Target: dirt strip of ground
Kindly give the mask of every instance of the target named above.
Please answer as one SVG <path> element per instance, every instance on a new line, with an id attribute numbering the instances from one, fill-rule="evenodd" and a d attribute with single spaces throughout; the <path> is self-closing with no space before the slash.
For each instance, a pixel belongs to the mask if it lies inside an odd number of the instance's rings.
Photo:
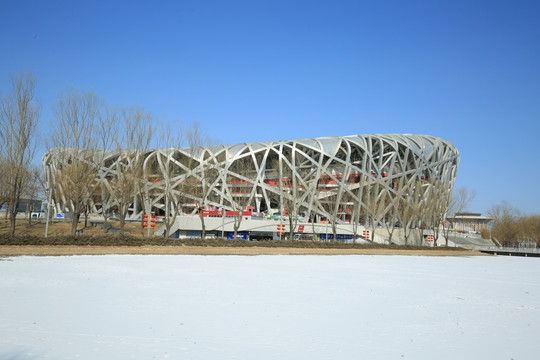
<path id="1" fill-rule="evenodd" d="M 20 256 L 24 255 L 37 256 L 95 255 L 120 254 L 195 255 L 393 255 L 416 256 L 482 256 L 486 254 L 475 251 L 459 250 L 407 250 L 385 249 L 322 249 L 300 248 L 275 248 L 253 247 L 210 247 L 188 246 L 143 246 L 139 247 L 135 246 L 0 246 L 0 256 Z"/>

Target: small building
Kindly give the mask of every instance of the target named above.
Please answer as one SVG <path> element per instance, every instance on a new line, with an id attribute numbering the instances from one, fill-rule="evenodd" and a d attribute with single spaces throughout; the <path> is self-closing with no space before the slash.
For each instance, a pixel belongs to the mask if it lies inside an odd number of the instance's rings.
<path id="1" fill-rule="evenodd" d="M 42 212 L 44 211 L 43 202 L 40 200 L 20 199 L 19 202 L 17 210 L 18 213 L 25 213 L 29 211 L 30 208 L 34 212 Z M 5 204 L 0 208 L 0 212 L 6 213 L 7 209 L 7 204 Z"/>
<path id="2" fill-rule="evenodd" d="M 25 213 L 29 211 L 30 210 L 32 210 L 32 212 L 42 212 L 42 202 L 41 200 L 21 199 L 20 200 L 18 206 L 18 213 Z"/>
<path id="3" fill-rule="evenodd" d="M 490 217 L 482 216 L 481 213 L 461 212 L 462 213 L 457 213 L 453 216 L 446 218 L 449 227 L 458 231 L 469 232 L 479 232 L 482 227 L 487 227 L 488 223 L 494 219 Z"/>

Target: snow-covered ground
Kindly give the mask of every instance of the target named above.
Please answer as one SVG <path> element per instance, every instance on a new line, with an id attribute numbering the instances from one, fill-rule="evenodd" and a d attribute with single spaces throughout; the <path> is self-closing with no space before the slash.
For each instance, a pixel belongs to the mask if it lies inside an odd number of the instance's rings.
<path id="1" fill-rule="evenodd" d="M 112 255 L 108 256 L 23 257 L 0 259 L 0 359 L 278 359 L 537 359 L 540 353 L 540 259 L 507 257 L 314 256 L 188 256 Z"/>

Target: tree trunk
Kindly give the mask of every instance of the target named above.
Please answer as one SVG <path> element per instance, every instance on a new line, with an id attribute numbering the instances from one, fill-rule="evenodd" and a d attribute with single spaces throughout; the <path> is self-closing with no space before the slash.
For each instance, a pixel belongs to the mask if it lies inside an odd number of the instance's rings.
<path id="1" fill-rule="evenodd" d="M 119 207 L 119 216 L 120 226 L 120 230 L 123 231 L 125 226 L 127 214 L 127 210 L 128 206 L 124 204 Z"/>
<path id="2" fill-rule="evenodd" d="M 234 230 L 233 239 L 236 240 L 238 230 L 240 226 L 242 220 L 242 216 L 238 217 L 236 217 L 234 221 Z"/>
<path id="3" fill-rule="evenodd" d="M 84 227 L 85 228 L 87 228 L 88 222 L 88 216 L 89 212 L 87 208 L 84 213 L 85 218 Z"/>
<path id="4" fill-rule="evenodd" d="M 294 231 L 295 226 L 293 224 L 293 220 L 291 216 L 289 216 L 289 241 L 293 241 Z"/>
<path id="5" fill-rule="evenodd" d="M 10 234 L 13 235 L 15 234 L 16 218 L 16 209 L 14 209 L 10 211 Z"/>
<path id="6" fill-rule="evenodd" d="M 170 234 L 171 223 L 168 218 L 165 221 L 165 227 L 164 238 L 167 239 L 169 238 Z"/>
<path id="7" fill-rule="evenodd" d="M 17 188 L 18 188 L 17 184 L 13 185 L 13 194 L 11 194 L 10 200 L 8 205 L 10 224 L 10 230 L 11 236 L 15 234 L 16 221 L 16 217 L 19 203 L 19 198 L 17 194 L 18 193 Z"/>
<path id="8" fill-rule="evenodd" d="M 72 236 L 76 236 L 77 228 L 80 216 L 80 213 L 72 213 L 72 221 L 71 232 Z"/>
<path id="9" fill-rule="evenodd" d="M 204 215 L 202 210 L 200 210 L 199 213 L 199 215 L 201 223 L 201 239 L 204 240 L 205 240 L 206 233 L 205 228 L 205 224 Z"/>
<path id="10" fill-rule="evenodd" d="M 318 240 L 318 235 L 317 237 L 315 230 L 316 215 L 315 215 L 313 210 L 311 215 L 310 213 L 312 224 L 312 239 L 313 241 L 316 237 Z"/>

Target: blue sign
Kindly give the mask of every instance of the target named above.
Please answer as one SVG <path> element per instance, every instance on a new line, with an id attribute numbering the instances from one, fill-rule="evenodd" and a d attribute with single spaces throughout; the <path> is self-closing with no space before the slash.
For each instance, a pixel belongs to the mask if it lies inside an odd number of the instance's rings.
<path id="1" fill-rule="evenodd" d="M 236 236 L 236 239 L 240 239 L 247 240 L 247 234 L 244 232 L 238 232 Z M 227 238 L 230 240 L 234 238 L 233 237 L 234 233 L 229 233 Z"/>

